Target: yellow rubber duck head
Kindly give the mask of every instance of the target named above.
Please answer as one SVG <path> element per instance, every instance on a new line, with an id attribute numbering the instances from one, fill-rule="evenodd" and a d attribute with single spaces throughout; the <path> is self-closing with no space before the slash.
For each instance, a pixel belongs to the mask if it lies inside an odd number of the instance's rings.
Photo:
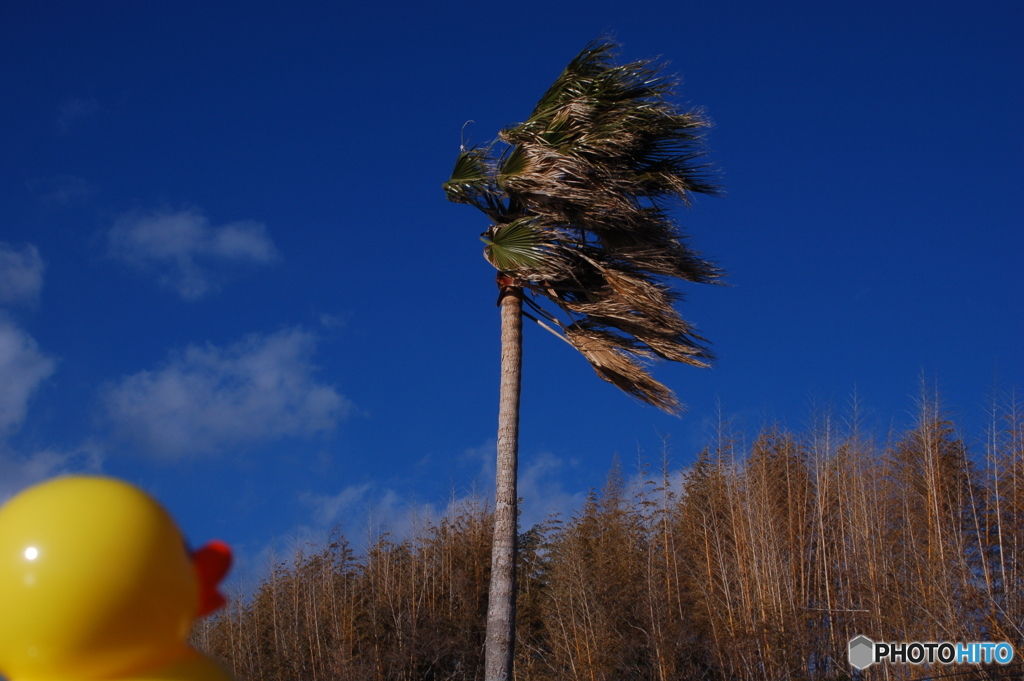
<path id="1" fill-rule="evenodd" d="M 220 553 L 219 564 L 211 570 L 209 549 L 191 554 L 174 522 L 159 504 L 137 488 L 112 478 L 74 476 L 55 479 L 22 492 L 0 507 L 0 672 L 12 680 L 46 681 L 125 678 L 196 654 L 185 643 L 195 617 L 218 606 L 215 588 L 201 582 L 220 581 L 231 558 Z"/>

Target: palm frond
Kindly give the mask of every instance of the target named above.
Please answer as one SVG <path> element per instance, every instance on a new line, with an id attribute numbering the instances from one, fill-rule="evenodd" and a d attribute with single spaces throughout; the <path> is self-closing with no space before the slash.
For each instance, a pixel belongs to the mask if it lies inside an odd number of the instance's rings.
<path id="1" fill-rule="evenodd" d="M 524 217 L 505 225 L 493 227 L 480 237 L 487 245 L 484 250 L 485 258 L 500 272 L 518 272 L 529 269 L 541 268 L 551 257 L 542 231 L 537 229 L 534 218 Z"/>
<path id="2" fill-rule="evenodd" d="M 614 43 L 603 39 L 589 44 L 569 64 L 539 100 L 528 120 L 500 131 L 497 142 L 507 146 L 495 157 L 492 146 L 462 152 L 445 189 L 450 200 L 475 205 L 490 216 L 495 224 L 484 236 L 486 257 L 493 266 L 548 301 L 568 320 L 556 323 L 601 377 L 643 401 L 671 412 L 681 408 L 672 393 L 650 376 L 643 364 L 651 356 L 705 367 L 711 357 L 701 338 L 673 307 L 679 297 L 666 281 L 674 279 L 702 283 L 719 281 L 722 271 L 691 248 L 667 209 L 673 199 L 689 206 L 693 193 L 717 194 L 711 167 L 704 162 L 703 132 L 710 124 L 702 110 L 680 110 L 670 100 L 676 84 L 662 76 L 660 67 L 649 60 L 613 65 Z"/>
<path id="3" fill-rule="evenodd" d="M 500 163 L 495 178 L 496 184 L 504 190 L 507 182 L 515 178 L 523 175 L 531 171 L 534 166 L 526 148 L 525 147 L 515 146 L 511 151 Z"/>
<path id="4" fill-rule="evenodd" d="M 502 196 L 494 181 L 490 148 L 477 148 L 462 149 L 457 159 L 451 177 L 442 186 L 449 200 L 454 202 L 474 205 L 489 215 L 500 212 Z"/>
<path id="5" fill-rule="evenodd" d="M 530 117 L 531 121 L 562 103 L 585 94 L 587 85 L 600 75 L 610 62 L 611 53 L 616 46 L 611 41 L 599 40 L 587 45 L 566 67 L 562 73 L 542 96 Z"/>
<path id="6" fill-rule="evenodd" d="M 576 325 L 565 328 L 566 338 L 590 363 L 599 377 L 609 382 L 641 401 L 671 413 L 681 411 L 681 406 L 672 391 L 655 379 L 631 357 L 641 356 L 635 349 L 627 349 L 622 347 L 620 338 L 606 332 Z"/>

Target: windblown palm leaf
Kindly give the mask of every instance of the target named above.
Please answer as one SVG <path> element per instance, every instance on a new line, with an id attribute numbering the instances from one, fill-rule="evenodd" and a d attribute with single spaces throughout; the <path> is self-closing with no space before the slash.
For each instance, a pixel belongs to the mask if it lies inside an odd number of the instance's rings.
<path id="1" fill-rule="evenodd" d="M 709 124 L 700 111 L 680 111 L 667 100 L 673 87 L 650 62 L 642 61 L 615 67 L 610 59 L 614 43 L 599 40 L 585 48 L 569 65 L 539 101 L 529 119 L 498 134 L 504 151 L 495 156 L 494 145 L 462 150 L 450 180 L 443 185 L 450 200 L 475 205 L 494 222 L 484 235 L 486 259 L 499 271 L 499 279 L 532 292 L 525 301 L 532 311 L 549 322 L 589 361 L 599 376 L 643 401 L 673 413 L 681 408 L 672 391 L 652 378 L 644 365 L 652 356 L 705 367 L 711 356 L 702 339 L 672 306 L 679 296 L 667 283 L 672 279 L 713 283 L 722 273 L 690 248 L 667 211 L 673 199 L 688 205 L 691 193 L 716 194 L 706 166 L 699 163 L 704 151 L 699 132 Z M 547 299 L 555 309 L 538 304 Z"/>

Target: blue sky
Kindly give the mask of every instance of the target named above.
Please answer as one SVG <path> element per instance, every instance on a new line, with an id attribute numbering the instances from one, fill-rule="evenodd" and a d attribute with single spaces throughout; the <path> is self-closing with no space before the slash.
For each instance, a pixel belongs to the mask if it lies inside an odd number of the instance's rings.
<path id="1" fill-rule="evenodd" d="M 446 201 L 441 189 L 458 151 L 463 123 L 471 141 L 486 142 L 504 125 L 522 121 L 561 67 L 590 40 L 609 33 L 622 43 L 621 59 L 660 58 L 682 79 L 679 104 L 704 107 L 715 123 L 707 142 L 727 193 L 677 214 L 695 247 L 727 269 L 730 287 L 688 286 L 681 310 L 712 342 L 719 361 L 711 371 L 661 364 L 654 371 L 690 408 L 680 419 L 638 404 L 597 378 L 582 358 L 535 326 L 526 327 L 521 453 L 525 519 L 536 522 L 551 508 L 569 511 L 604 478 L 613 457 L 660 459 L 661 436 L 671 436 L 674 465 L 685 466 L 708 438 L 718 410 L 751 430 L 772 418 L 802 429 L 818 404 L 844 407 L 856 392 L 867 426 L 880 435 L 910 422 L 921 377 L 938 388 L 951 415 L 968 429 L 980 427 L 992 387 L 1019 388 L 1024 378 L 1021 264 L 1024 251 L 1023 8 L 1012 2 L 720 3 L 548 3 L 516 3 L 3 3 L 0 17 L 0 497 L 60 471 L 97 471 L 133 480 L 163 500 L 196 544 L 217 536 L 236 546 L 242 574 L 256 574 L 269 552 L 339 524 L 355 540 L 383 522 L 401 531 L 411 509 L 428 518 L 455 497 L 490 487 L 498 382 L 498 320 L 493 272 L 481 256 L 484 215 Z"/>

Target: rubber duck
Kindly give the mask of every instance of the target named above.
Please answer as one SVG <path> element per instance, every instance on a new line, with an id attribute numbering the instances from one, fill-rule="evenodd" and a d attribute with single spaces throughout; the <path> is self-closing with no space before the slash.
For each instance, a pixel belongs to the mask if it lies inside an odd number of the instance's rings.
<path id="1" fill-rule="evenodd" d="M 231 551 L 223 542 L 212 542 L 196 551 L 190 551 L 173 519 L 153 498 L 130 484 L 112 478 L 88 476 L 70 476 L 52 479 L 19 493 L 0 508 L 0 673 L 12 681 L 232 681 L 228 672 L 187 644 L 193 620 L 219 608 L 225 601 L 216 588 L 230 567 Z"/>

